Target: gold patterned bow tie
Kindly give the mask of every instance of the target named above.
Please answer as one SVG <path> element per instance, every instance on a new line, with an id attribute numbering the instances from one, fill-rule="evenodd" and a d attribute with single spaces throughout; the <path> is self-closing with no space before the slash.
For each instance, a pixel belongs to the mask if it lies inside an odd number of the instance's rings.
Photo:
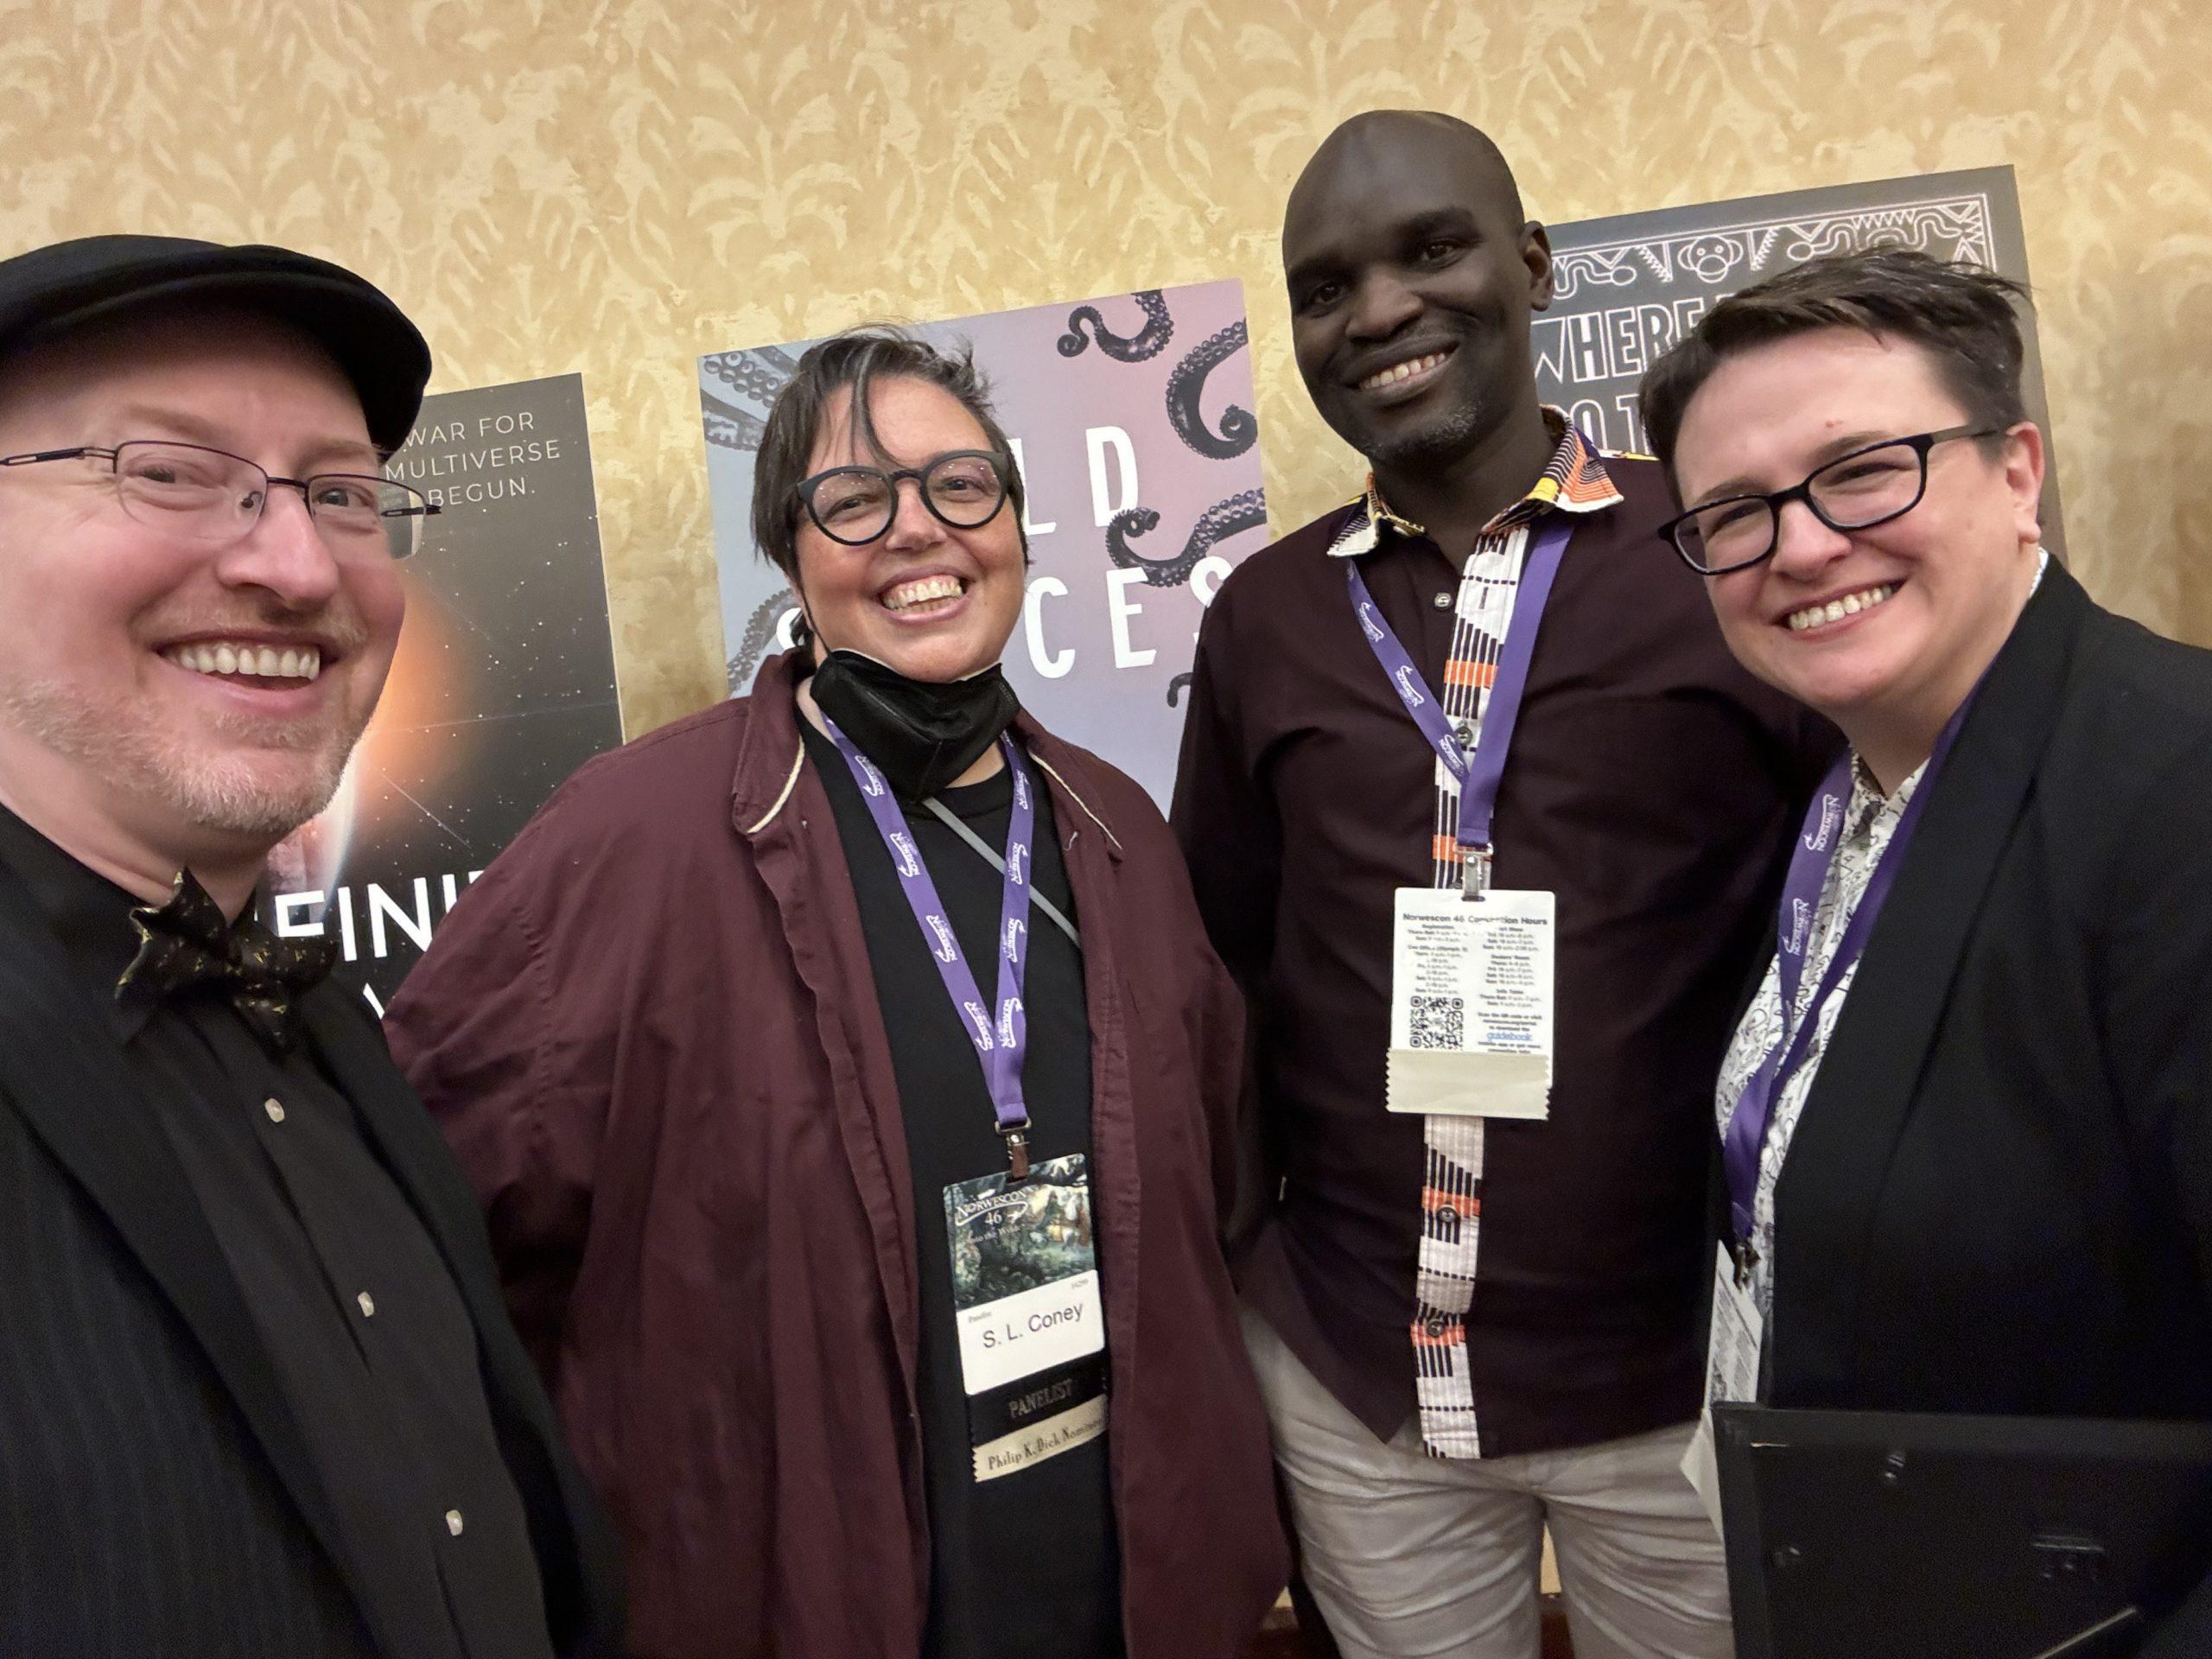
<path id="1" fill-rule="evenodd" d="M 325 938 L 279 939 L 247 918 L 231 925 L 218 905 L 188 871 L 180 871 L 166 904 L 135 907 L 130 914 L 141 942 L 137 956 L 118 982 L 118 998 L 135 989 L 157 1001 L 205 984 L 226 995 L 249 1027 L 273 1054 L 288 1051 L 294 1038 L 295 999 L 327 978 L 339 955 L 337 944 Z"/>

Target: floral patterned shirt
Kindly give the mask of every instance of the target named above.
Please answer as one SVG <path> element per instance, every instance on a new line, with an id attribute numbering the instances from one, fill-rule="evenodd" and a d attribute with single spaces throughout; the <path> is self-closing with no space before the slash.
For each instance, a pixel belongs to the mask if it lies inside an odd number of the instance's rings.
<path id="1" fill-rule="evenodd" d="M 1772 960 L 1726 1052 L 1717 1090 L 1717 1119 L 1723 1135 L 1750 1079 L 1769 1052 L 1795 1031 L 1831 965 L 1835 951 L 1925 770 L 1924 763 L 1885 798 L 1863 762 L 1854 757 L 1843 834 L 1824 879 L 1808 937 L 1796 1007 L 1785 1022 L 1781 1004 L 1778 957 Z M 1780 1092 L 1762 1151 L 1753 1212 L 1752 1291 L 1762 1318 L 1770 1317 L 1775 1193 L 1789 1142 L 1855 975 L 1856 963 L 1848 967 L 1822 1006 L 1803 1058 Z"/>

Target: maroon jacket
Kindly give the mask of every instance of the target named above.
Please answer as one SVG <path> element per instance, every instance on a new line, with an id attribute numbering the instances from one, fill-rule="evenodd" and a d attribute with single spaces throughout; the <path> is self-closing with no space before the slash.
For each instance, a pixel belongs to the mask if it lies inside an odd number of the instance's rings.
<path id="1" fill-rule="evenodd" d="M 765 669 L 754 693 L 654 733 L 581 769 L 467 894 L 386 1017 L 395 1056 L 442 1124 L 483 1200 L 514 1319 L 546 1374 L 575 1451 L 624 1534 L 632 1597 L 631 1650 L 644 1659 L 913 1659 L 930 1583 L 917 1390 L 916 1217 L 899 1103 L 859 914 L 828 797 L 800 744 L 791 656 Z M 1217 1209 L 1228 1202 L 1241 1016 L 1235 990 L 1205 942 L 1178 852 L 1150 799 L 1123 774 L 1023 720 L 1016 728 L 1049 781 L 1083 936 L 1093 1055 L 1094 1189 L 1110 1368 L 1110 1453 L 1129 1659 L 1203 1659 L 1241 1654 L 1286 1575 L 1263 1418 L 1217 1240 Z"/>

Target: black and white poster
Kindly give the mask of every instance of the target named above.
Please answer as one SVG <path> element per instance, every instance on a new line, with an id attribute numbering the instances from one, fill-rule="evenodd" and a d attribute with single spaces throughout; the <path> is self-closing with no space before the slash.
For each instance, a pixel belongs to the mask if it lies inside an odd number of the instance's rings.
<path id="1" fill-rule="evenodd" d="M 1637 453 L 1648 449 L 1637 409 L 1637 387 L 1646 368 L 1722 297 L 1817 256 L 1891 244 L 1989 268 L 2023 284 L 2030 280 L 2014 173 L 2003 167 L 1826 188 L 1549 226 L 1555 268 L 1554 304 L 1532 320 L 1537 378 L 1546 402 L 1562 407 L 1602 448 Z M 2049 446 L 2050 429 L 2033 319 L 2024 315 L 2025 397 Z M 2044 541 L 2055 553 L 2063 552 L 2054 462 L 2048 471 L 2044 505 Z"/>

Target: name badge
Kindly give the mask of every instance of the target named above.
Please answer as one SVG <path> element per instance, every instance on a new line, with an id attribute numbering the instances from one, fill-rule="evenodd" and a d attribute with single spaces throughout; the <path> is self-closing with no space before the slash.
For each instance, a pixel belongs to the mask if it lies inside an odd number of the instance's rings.
<path id="1" fill-rule="evenodd" d="M 1555 897 L 1550 892 L 1492 890 L 1472 900 L 1455 890 L 1401 888 L 1395 893 L 1390 1040 L 1387 1063 L 1386 1104 L 1392 1112 L 1469 1116 L 1541 1121 L 1548 1117 L 1554 1054 Z"/>
<path id="2" fill-rule="evenodd" d="M 1724 1243 L 1716 1249 L 1716 1272 L 1710 1325 L 1706 1404 L 1754 1402 L 1758 1394 L 1764 1323 L 1746 1274 L 1739 1275 L 1728 1248 Z"/>
<path id="3" fill-rule="evenodd" d="M 946 1186 L 944 1197 L 950 1246 L 958 1347 L 969 1411 L 975 1478 L 980 1482 L 1012 1474 L 1099 1437 L 1106 1431 L 1107 1377 L 1103 1310 L 1096 1262 L 1087 1160 L 1079 1154 L 1039 1164 L 1019 1184 L 1003 1173 Z"/>
<path id="4" fill-rule="evenodd" d="M 1712 1408 L 1718 1403 L 1754 1402 L 1758 1395 L 1764 1324 L 1746 1275 L 1740 1277 L 1726 1243 L 1718 1248 L 1709 1333 L 1707 1372 L 1704 1402 L 1696 1433 L 1681 1466 L 1719 1534 L 1722 1531 L 1722 1512 Z"/>

